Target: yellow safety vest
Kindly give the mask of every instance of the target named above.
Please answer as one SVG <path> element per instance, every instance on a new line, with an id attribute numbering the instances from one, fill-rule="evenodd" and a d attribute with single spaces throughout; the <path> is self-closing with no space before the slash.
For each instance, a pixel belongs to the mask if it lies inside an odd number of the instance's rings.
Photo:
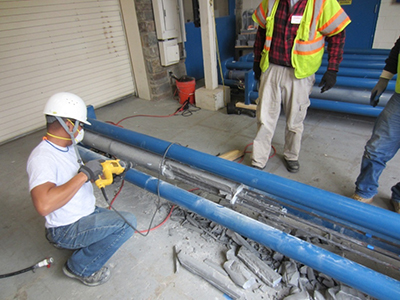
<path id="1" fill-rule="evenodd" d="M 351 22 L 348 16 L 341 7 L 336 0 L 308 0 L 295 38 L 292 50 L 291 63 L 295 70 L 295 74 L 296 78 L 305 78 L 315 73 L 319 68 L 321 64 L 324 51 L 325 41 L 325 36 L 332 36 L 339 33 Z M 261 27 L 266 29 L 266 37 L 260 65 L 262 71 L 265 72 L 269 65 L 269 53 L 273 35 L 275 14 L 279 4 L 279 0 L 270 1 L 268 0 L 263 0 L 254 13 L 252 17 L 255 22 Z"/>

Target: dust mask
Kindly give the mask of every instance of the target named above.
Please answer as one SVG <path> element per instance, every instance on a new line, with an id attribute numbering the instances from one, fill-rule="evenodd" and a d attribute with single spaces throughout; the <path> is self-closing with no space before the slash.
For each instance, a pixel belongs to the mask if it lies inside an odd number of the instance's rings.
<path id="1" fill-rule="evenodd" d="M 78 130 L 78 134 L 75 138 L 75 142 L 78 144 L 79 143 L 83 140 L 84 136 L 84 130 L 83 128 L 80 130 Z"/>

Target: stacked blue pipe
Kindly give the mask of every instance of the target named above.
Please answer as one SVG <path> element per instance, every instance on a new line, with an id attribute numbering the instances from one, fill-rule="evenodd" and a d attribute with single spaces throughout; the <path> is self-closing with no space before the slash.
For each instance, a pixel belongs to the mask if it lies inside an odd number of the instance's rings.
<path id="1" fill-rule="evenodd" d="M 382 49 L 347 49 L 344 54 L 342 62 L 338 73 L 336 85 L 332 89 L 320 94 L 318 86 L 327 68 L 328 62 L 327 53 L 324 54 L 323 60 L 321 66 L 315 75 L 316 82 L 314 87 L 310 96 L 311 108 L 369 116 L 374 117 L 378 116 L 394 92 L 397 75 L 390 81 L 386 90 L 381 96 L 380 101 L 377 107 L 373 107 L 369 105 L 370 92 L 376 84 L 385 65 L 385 61 L 389 54 L 390 50 Z M 229 59 L 223 62 L 222 69 L 224 76 L 224 84 L 232 87 L 240 84 L 244 86 L 245 92 L 245 104 L 254 104 L 258 96 L 258 83 L 255 79 L 252 69 L 253 65 L 253 54 L 248 54 L 241 57 L 236 61 Z"/>
<path id="2" fill-rule="evenodd" d="M 349 222 L 356 228 L 362 227 L 371 235 L 385 239 L 397 244 L 400 239 L 400 230 L 399 215 L 373 206 L 355 201 L 348 198 L 267 173 L 185 147 L 115 126 L 96 120 L 93 108 L 89 107 L 88 115 L 90 126 L 85 125 L 85 129 L 132 146 L 145 150 L 207 172 L 241 183 L 279 198 L 285 203 L 327 217 L 341 219 L 345 224 Z M 155 178 L 132 169 L 128 171 L 125 179 L 147 190 L 186 208 L 268 247 L 309 266 L 340 281 L 379 299 L 400 299 L 400 282 L 383 274 L 379 273 L 282 232 L 257 221 L 251 219 L 222 206 L 190 193 L 164 182 L 160 182 Z M 94 159 L 94 153 L 80 153 L 85 160 Z"/>

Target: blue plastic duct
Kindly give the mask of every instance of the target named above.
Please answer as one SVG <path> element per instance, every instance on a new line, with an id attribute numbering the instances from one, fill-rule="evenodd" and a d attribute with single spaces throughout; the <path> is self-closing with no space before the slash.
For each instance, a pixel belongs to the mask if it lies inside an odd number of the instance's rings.
<path id="1" fill-rule="evenodd" d="M 310 98 L 310 108 L 325 110 L 338 112 L 355 114 L 373 117 L 377 117 L 383 109 L 382 107 L 373 107 L 369 105 L 358 104 L 331 100 L 321 99 Z"/>
<path id="2" fill-rule="evenodd" d="M 385 62 L 383 61 L 357 61 L 347 61 L 343 60 L 340 64 L 340 67 L 356 68 L 365 69 L 363 68 L 372 69 L 376 69 L 383 70 L 383 69 L 385 66 Z M 327 60 L 323 60 L 321 66 L 325 68 L 326 69 L 327 64 L 328 66 L 328 62 Z"/>
<path id="3" fill-rule="evenodd" d="M 343 60 L 363 61 L 373 61 L 384 62 L 387 58 L 389 54 L 389 52 L 387 55 L 361 54 L 349 53 L 345 52 L 343 55 Z M 323 59 L 326 60 L 328 59 L 328 54 L 326 51 L 323 55 Z"/>
<path id="4" fill-rule="evenodd" d="M 379 79 L 380 76 L 382 72 L 382 70 L 376 69 L 368 69 L 350 68 L 340 67 L 340 68 L 337 74 L 339 76 L 351 77 L 366 78 L 372 78 Z M 325 73 L 326 69 L 327 68 L 322 67 L 315 73 L 323 75 Z M 393 80 L 396 80 L 397 76 L 396 74 L 393 78 Z"/>
<path id="5" fill-rule="evenodd" d="M 343 102 L 356 103 L 358 104 L 369 105 L 370 103 L 371 90 L 365 89 L 358 89 L 342 87 L 334 87 L 327 92 L 321 93 L 321 88 L 316 85 L 314 85 L 312 89 L 311 93 L 309 97 L 311 98 L 331 100 Z M 388 91 L 381 94 L 378 106 L 384 107 L 392 96 L 393 92 Z"/>
<path id="6" fill-rule="evenodd" d="M 390 52 L 390 49 L 366 49 L 352 48 L 348 48 L 344 50 L 345 52 L 345 54 L 351 54 L 370 55 L 382 55 L 386 57 L 387 58 Z"/>
<path id="7" fill-rule="evenodd" d="M 333 215 L 345 221 L 367 229 L 373 235 L 400 241 L 400 215 L 393 212 L 355 201 L 348 198 L 287 179 L 265 172 L 190 149 L 176 144 L 172 145 L 168 142 L 115 126 L 94 119 L 88 118 L 92 125 L 86 127 L 90 130 L 119 141 L 154 153 L 163 156 L 168 148 L 166 157 L 225 178 L 235 181 L 279 197 L 289 199 L 294 202 L 307 207 L 312 211 L 320 211 L 328 215 Z"/>
<path id="8" fill-rule="evenodd" d="M 312 268 L 374 297 L 381 299 L 400 299 L 400 282 L 394 279 L 365 267 L 349 260 L 271 227 L 239 213 L 170 184 L 136 170 L 132 169 L 125 174 L 125 179 L 134 184 L 152 193 L 157 194 L 159 193 L 161 197 L 230 229 L 242 235 Z M 84 148 L 80 148 L 80 152 L 84 161 L 100 158 L 101 156 Z"/>
<path id="9" fill-rule="evenodd" d="M 351 68 L 346 68 L 342 71 L 339 70 L 336 86 L 340 86 L 371 89 L 375 86 L 383 68 L 385 64 L 381 64 L 380 68 L 372 69 L 365 65 L 365 75 L 363 73 L 364 69 L 358 68 L 360 69 Z M 229 61 L 224 64 L 228 70 L 247 70 L 252 72 L 253 62 L 239 62 Z M 321 79 L 326 70 L 326 65 L 321 65 L 315 76 L 316 82 L 320 82 Z M 391 80 L 388 85 L 387 90 L 395 91 L 395 80 Z M 353 76 L 357 74 L 361 75 L 359 77 Z M 341 67 L 345 67 L 343 64 L 342 62 Z M 339 72 L 343 72 L 343 74 Z"/>
<path id="10" fill-rule="evenodd" d="M 337 79 L 336 86 L 351 87 L 356 88 L 360 88 L 372 90 L 377 83 L 379 79 L 363 78 L 357 77 L 353 77 L 337 76 Z M 394 93 L 396 81 L 394 80 L 390 80 L 387 87 L 386 91 L 393 91 Z M 319 73 L 315 74 L 315 79 L 317 85 L 321 80 L 323 75 L 324 74 L 317 74 Z"/>
<path id="11" fill-rule="evenodd" d="M 380 106 L 374 107 L 368 105 L 331 100 L 323 99 L 310 98 L 310 108 L 320 109 L 330 111 L 355 114 L 373 117 L 377 117 L 381 112 L 384 109 Z M 249 92 L 249 99 L 254 102 L 258 97 L 258 92 Z"/>

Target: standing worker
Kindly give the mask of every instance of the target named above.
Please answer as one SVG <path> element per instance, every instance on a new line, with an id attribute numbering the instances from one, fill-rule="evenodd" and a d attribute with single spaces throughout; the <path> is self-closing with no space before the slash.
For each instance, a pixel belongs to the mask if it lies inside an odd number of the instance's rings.
<path id="1" fill-rule="evenodd" d="M 282 105 L 286 117 L 285 140 L 283 156 L 286 164 L 287 170 L 294 173 L 299 171 L 299 155 L 303 130 L 303 124 L 310 101 L 309 96 L 315 81 L 315 73 L 321 65 L 326 40 L 328 44 L 328 67 L 319 85 L 322 93 L 333 87 L 336 82 L 336 77 L 342 57 L 345 38 L 345 28 L 351 21 L 336 0 L 263 0 L 254 13 L 253 20 L 259 25 L 254 46 L 254 61 L 253 68 L 256 80 L 260 80 L 259 95 L 257 102 L 257 113 L 258 131 L 253 143 L 252 166 L 261 169 L 266 166 L 270 153 L 272 140 Z"/>
<path id="2" fill-rule="evenodd" d="M 71 93 L 62 92 L 54 95 L 49 99 L 44 109 L 47 123 L 47 133 L 41 142 L 31 153 L 27 163 L 27 171 L 29 178 L 29 188 L 34 206 L 40 215 L 45 216 L 46 237 L 53 245 L 59 248 L 75 250 L 63 267 L 63 271 L 66 276 L 77 279 L 87 286 L 96 286 L 106 282 L 110 277 L 110 270 L 104 265 L 113 254 L 133 235 L 134 231 L 123 219 L 114 212 L 95 206 L 95 198 L 91 181 L 97 180 L 104 170 L 99 160 L 89 161 L 83 166 L 76 146 L 83 138 L 83 123 L 89 125 L 86 106 L 81 98 Z M 122 214 L 127 221 L 136 226 L 136 219 L 133 214 L 125 212 Z"/>
<path id="3" fill-rule="evenodd" d="M 382 111 L 375 122 L 371 138 L 366 144 L 361 164 L 361 170 L 356 182 L 355 194 L 351 198 L 364 203 L 371 203 L 378 190 L 378 180 L 388 161 L 391 160 L 400 148 L 400 78 L 397 76 L 395 91 Z M 400 73 L 400 37 L 399 37 L 385 62 L 386 64 L 378 82 L 371 92 L 370 103 L 374 108 L 378 104 L 381 94 L 385 91 L 390 79 L 396 74 Z M 391 200 L 395 212 L 400 213 L 400 182 L 399 182 L 391 188 L 392 193 Z"/>

